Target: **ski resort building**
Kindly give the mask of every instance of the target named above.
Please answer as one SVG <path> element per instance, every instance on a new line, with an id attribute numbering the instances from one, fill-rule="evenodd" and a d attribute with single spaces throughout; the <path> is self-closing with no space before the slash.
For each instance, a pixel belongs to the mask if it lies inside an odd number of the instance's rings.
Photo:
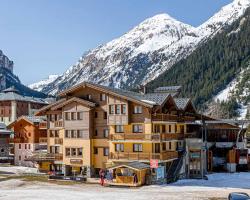
<path id="1" fill-rule="evenodd" d="M 22 116 L 10 124 L 9 124 L 8 128 L 12 130 L 14 133 L 14 138 L 10 139 L 10 142 L 13 143 L 14 147 L 14 164 L 18 166 L 35 167 L 35 163 L 32 162 L 26 159 L 37 153 L 39 154 L 43 154 L 47 152 L 47 124 L 44 118 L 43 117 L 27 116 Z M 47 165 L 44 163 L 40 167 L 41 170 L 45 170 L 45 171 L 49 170 Z"/>
<path id="2" fill-rule="evenodd" d="M 7 89 L 0 93 L 0 122 L 2 122 L 8 125 L 13 122 L 19 117 L 23 115 L 32 115 L 39 109 L 48 104 L 44 99 L 36 98 L 20 95 L 18 90 L 17 90 L 13 87 Z"/>
<path id="3" fill-rule="evenodd" d="M 48 151 L 48 156 L 41 158 L 37 157 L 33 159 L 37 161 L 49 161 L 52 169 L 58 173 L 68 176 L 86 173 L 87 177 L 97 176 L 100 169 L 109 169 L 122 163 L 127 164 L 137 161 L 148 165 L 152 162 L 156 163 L 157 167 L 154 171 L 155 176 L 152 176 L 152 181 L 156 181 L 161 178 L 173 178 L 177 172 L 176 168 L 181 168 L 185 149 L 184 139 L 187 132 L 187 124 L 195 121 L 197 113 L 192 104 L 190 99 L 177 97 L 180 88 L 167 87 L 159 89 L 152 93 L 139 93 L 107 87 L 91 83 L 85 82 L 60 93 L 60 100 L 39 110 L 36 115 L 47 115 Z M 128 177 L 132 173 L 127 173 Z"/>

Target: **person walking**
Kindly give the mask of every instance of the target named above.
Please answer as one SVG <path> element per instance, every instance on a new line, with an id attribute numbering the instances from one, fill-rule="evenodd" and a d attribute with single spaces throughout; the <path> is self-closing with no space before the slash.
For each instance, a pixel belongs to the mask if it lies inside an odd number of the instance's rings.
<path id="1" fill-rule="evenodd" d="M 133 182 L 135 186 L 138 182 L 138 178 L 136 173 L 134 173 L 133 176 Z"/>
<path id="2" fill-rule="evenodd" d="M 103 169 L 100 169 L 99 173 L 100 181 L 101 186 L 104 186 L 104 183 L 105 173 Z"/>

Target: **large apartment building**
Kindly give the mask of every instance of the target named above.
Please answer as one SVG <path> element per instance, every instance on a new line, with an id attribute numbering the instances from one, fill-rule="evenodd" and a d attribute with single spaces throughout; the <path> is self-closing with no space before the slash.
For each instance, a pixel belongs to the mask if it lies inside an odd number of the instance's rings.
<path id="1" fill-rule="evenodd" d="M 2 91 L 0 94 L 0 122 L 2 122 L 8 125 L 13 122 L 19 117 L 23 115 L 32 115 L 38 110 L 44 106 L 49 104 L 43 99 L 25 96 L 21 95 L 18 90 L 13 87 L 7 89 Z"/>
<path id="2" fill-rule="evenodd" d="M 187 122 L 191 122 L 195 120 L 196 112 L 190 100 L 186 98 L 177 98 L 180 87 L 169 87 L 159 88 L 152 93 L 139 93 L 107 87 L 87 82 L 84 82 L 80 84 L 60 93 L 58 101 L 39 110 L 36 115 L 47 115 L 48 149 L 49 154 L 47 158 L 36 158 L 36 162 L 49 161 L 52 169 L 57 172 L 66 175 L 78 174 L 83 172 L 90 176 L 97 174 L 100 169 L 116 165 L 122 163 L 129 163 L 135 161 L 149 164 L 151 160 L 157 160 L 158 164 L 165 167 L 165 171 L 169 170 L 169 166 L 182 155 L 184 149 L 184 136 L 187 132 Z"/>

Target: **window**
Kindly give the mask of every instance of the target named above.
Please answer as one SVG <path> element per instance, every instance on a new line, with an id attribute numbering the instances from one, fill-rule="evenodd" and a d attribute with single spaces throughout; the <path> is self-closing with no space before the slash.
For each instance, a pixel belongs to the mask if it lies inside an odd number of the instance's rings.
<path id="1" fill-rule="evenodd" d="M 66 112 L 65 114 L 65 118 L 66 120 L 70 120 L 70 115 L 71 113 L 70 112 Z"/>
<path id="2" fill-rule="evenodd" d="M 71 115 L 71 120 L 76 120 L 77 118 L 77 113 L 76 112 L 72 112 Z"/>
<path id="3" fill-rule="evenodd" d="M 70 138 L 70 130 L 65 130 L 65 138 Z"/>
<path id="4" fill-rule="evenodd" d="M 115 151 L 118 152 L 124 152 L 124 144 L 115 144 Z"/>
<path id="5" fill-rule="evenodd" d="M 156 133 L 160 133 L 160 125 L 156 125 L 154 126 L 155 132 Z"/>
<path id="6" fill-rule="evenodd" d="M 77 120 L 83 120 L 83 112 L 78 112 L 77 115 Z"/>
<path id="7" fill-rule="evenodd" d="M 117 105 L 115 106 L 116 108 L 116 114 L 121 114 L 121 105 Z"/>
<path id="8" fill-rule="evenodd" d="M 104 94 L 100 94 L 100 101 L 106 101 L 106 95 Z"/>
<path id="9" fill-rule="evenodd" d="M 98 148 L 94 147 L 94 154 L 98 154 Z"/>
<path id="10" fill-rule="evenodd" d="M 171 133 L 171 125 L 169 125 L 169 133 Z"/>
<path id="11" fill-rule="evenodd" d="M 142 144 L 133 144 L 133 152 L 142 152 Z"/>
<path id="12" fill-rule="evenodd" d="M 109 105 L 109 114 L 115 114 L 115 105 Z"/>
<path id="13" fill-rule="evenodd" d="M 136 124 L 138 125 L 133 125 L 133 132 L 136 133 L 142 133 L 143 132 L 143 128 L 142 125 L 140 125 Z"/>
<path id="14" fill-rule="evenodd" d="M 126 104 L 122 104 L 122 111 L 121 109 L 122 114 L 126 114 L 126 109 L 127 111 L 126 106 Z"/>
<path id="15" fill-rule="evenodd" d="M 162 125 L 162 133 L 165 133 L 166 131 L 166 126 L 164 125 Z"/>
<path id="16" fill-rule="evenodd" d="M 115 128 L 115 132 L 118 133 L 123 133 L 124 131 L 124 127 L 121 125 L 116 125 Z"/>
<path id="17" fill-rule="evenodd" d="M 83 138 L 84 132 L 83 130 L 78 130 L 77 133 L 77 138 Z"/>
<path id="18" fill-rule="evenodd" d="M 71 138 L 77 138 L 77 131 L 75 130 L 71 130 Z"/>
<path id="19" fill-rule="evenodd" d="M 29 149 L 31 149 L 31 145 L 29 143 L 28 148 Z"/>
<path id="20" fill-rule="evenodd" d="M 59 131 L 57 130 L 55 130 L 55 137 L 59 137 Z"/>
<path id="21" fill-rule="evenodd" d="M 169 150 L 173 149 L 172 148 L 171 142 L 169 142 Z"/>
<path id="22" fill-rule="evenodd" d="M 72 156 L 76 156 L 77 155 L 76 150 L 76 148 L 72 148 L 71 150 L 72 152 Z"/>
<path id="23" fill-rule="evenodd" d="M 95 118 L 98 118 L 98 112 L 95 112 Z"/>
<path id="24" fill-rule="evenodd" d="M 163 143 L 162 146 L 162 150 L 165 151 L 166 149 L 166 143 Z"/>
<path id="25" fill-rule="evenodd" d="M 25 149 L 27 149 L 27 144 L 25 144 Z"/>
<path id="26" fill-rule="evenodd" d="M 66 148 L 65 151 L 66 156 L 70 156 L 70 148 Z"/>
<path id="27" fill-rule="evenodd" d="M 107 129 L 105 129 L 103 130 L 104 138 L 108 138 L 109 134 L 109 130 Z"/>
<path id="28" fill-rule="evenodd" d="M 175 133 L 177 133 L 177 125 L 175 123 Z"/>
<path id="29" fill-rule="evenodd" d="M 95 132 L 95 136 L 98 136 L 98 130 L 96 128 Z"/>
<path id="30" fill-rule="evenodd" d="M 141 114 L 142 112 L 142 106 L 134 106 L 134 114 Z"/>
<path id="31" fill-rule="evenodd" d="M 82 156 L 83 155 L 82 148 L 78 148 L 78 156 Z"/>
<path id="32" fill-rule="evenodd" d="M 104 112 L 103 117 L 105 119 L 107 119 L 107 112 Z"/>
<path id="33" fill-rule="evenodd" d="M 103 154 L 104 156 L 108 156 L 109 154 L 109 148 L 105 148 L 107 147 L 103 148 Z"/>
<path id="34" fill-rule="evenodd" d="M 21 156 L 19 156 L 19 162 L 21 160 Z"/>
<path id="35" fill-rule="evenodd" d="M 19 144 L 19 149 L 21 149 L 21 144 Z"/>

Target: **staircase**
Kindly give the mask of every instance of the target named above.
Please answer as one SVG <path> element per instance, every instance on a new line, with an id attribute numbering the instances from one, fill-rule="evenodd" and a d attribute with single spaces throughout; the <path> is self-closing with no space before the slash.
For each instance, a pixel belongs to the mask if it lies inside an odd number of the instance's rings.
<path id="1" fill-rule="evenodd" d="M 180 158 L 177 159 L 172 162 L 168 170 L 167 175 L 167 183 L 170 183 L 175 182 L 179 179 L 180 173 L 180 171 L 183 165 L 186 153 L 185 151 L 180 157 Z"/>

